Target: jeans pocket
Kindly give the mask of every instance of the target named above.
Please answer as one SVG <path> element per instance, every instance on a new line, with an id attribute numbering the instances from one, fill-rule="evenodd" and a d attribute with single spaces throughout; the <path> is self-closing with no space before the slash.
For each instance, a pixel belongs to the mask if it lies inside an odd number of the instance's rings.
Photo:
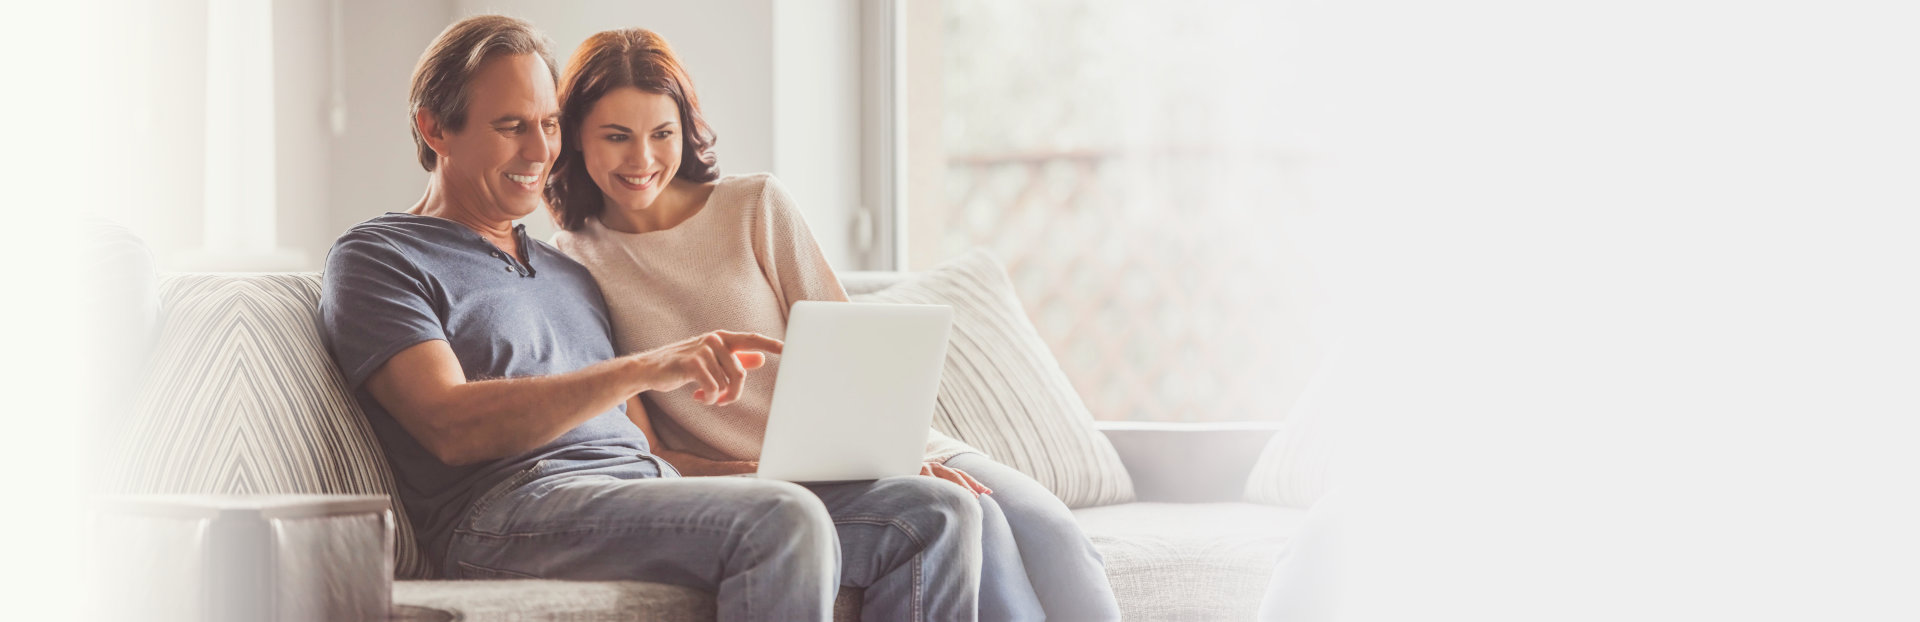
<path id="1" fill-rule="evenodd" d="M 543 473 L 549 460 L 540 460 L 526 468 L 512 474 L 488 489 L 470 505 L 464 521 L 469 529 L 481 529 L 480 524 L 495 503 L 537 478 Z"/>

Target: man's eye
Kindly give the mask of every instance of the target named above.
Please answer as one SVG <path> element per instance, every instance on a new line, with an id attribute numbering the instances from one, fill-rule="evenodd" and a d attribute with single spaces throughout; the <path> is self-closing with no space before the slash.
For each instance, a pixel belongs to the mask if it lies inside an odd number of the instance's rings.
<path id="1" fill-rule="evenodd" d="M 557 122 L 550 122 L 542 122 L 542 131 L 549 135 L 556 134 L 559 128 Z"/>
<path id="2" fill-rule="evenodd" d="M 516 124 L 514 125 L 504 126 L 498 127 L 499 131 L 509 134 L 519 134 L 525 131 L 525 124 Z"/>

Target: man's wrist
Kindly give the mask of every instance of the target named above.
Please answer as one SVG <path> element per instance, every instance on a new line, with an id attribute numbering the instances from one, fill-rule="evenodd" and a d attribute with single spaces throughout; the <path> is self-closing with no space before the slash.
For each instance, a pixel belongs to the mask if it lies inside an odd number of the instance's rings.
<path id="1" fill-rule="evenodd" d="M 630 393 L 637 394 L 657 389 L 656 382 L 658 372 L 652 362 L 639 353 L 623 358 L 622 377 L 629 383 Z"/>

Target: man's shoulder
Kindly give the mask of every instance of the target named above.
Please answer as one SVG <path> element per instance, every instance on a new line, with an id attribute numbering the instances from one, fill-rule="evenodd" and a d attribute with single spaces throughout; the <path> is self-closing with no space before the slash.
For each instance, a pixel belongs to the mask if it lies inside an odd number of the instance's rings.
<path id="1" fill-rule="evenodd" d="M 434 247 L 446 246 L 452 243 L 452 236 L 445 226 L 434 218 L 400 213 L 387 213 L 354 225 L 336 239 L 329 252 L 328 261 L 329 267 L 368 262 L 383 264 L 413 263 L 415 257 Z"/>
<path id="2" fill-rule="evenodd" d="M 351 227 L 336 240 L 335 247 L 352 242 L 379 242 L 396 247 L 444 242 L 447 227 L 435 218 L 402 213 L 389 212 L 359 223 Z"/>

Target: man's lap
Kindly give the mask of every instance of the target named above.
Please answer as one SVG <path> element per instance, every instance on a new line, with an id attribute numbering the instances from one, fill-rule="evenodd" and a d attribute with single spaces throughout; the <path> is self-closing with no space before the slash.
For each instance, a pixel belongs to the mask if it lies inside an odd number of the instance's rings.
<path id="1" fill-rule="evenodd" d="M 820 508 L 840 534 L 842 549 L 866 564 L 891 564 L 915 553 L 959 510 L 957 506 L 975 503 L 959 486 L 932 478 L 910 476 L 862 482 L 798 485 L 785 482 L 737 477 L 634 477 L 588 471 L 545 476 L 536 473 L 507 481 L 482 497 L 454 531 L 446 561 L 447 576 L 478 578 L 528 577 L 603 580 L 643 578 L 699 587 L 711 579 L 683 574 L 688 563 L 715 567 L 743 530 L 753 528 L 775 498 Z"/>

